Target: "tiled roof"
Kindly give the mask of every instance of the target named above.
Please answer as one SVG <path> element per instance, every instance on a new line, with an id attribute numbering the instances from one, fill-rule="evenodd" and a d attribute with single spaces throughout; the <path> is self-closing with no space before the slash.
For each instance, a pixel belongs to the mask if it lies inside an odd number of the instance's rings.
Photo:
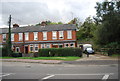
<path id="1" fill-rule="evenodd" d="M 22 27 L 12 28 L 12 32 L 14 33 L 27 32 L 32 32 L 45 31 L 51 31 L 64 30 L 75 30 L 76 28 L 75 24 L 59 24 L 57 25 L 46 25 L 45 27 L 41 26 L 30 26 Z M 2 33 L 8 33 L 8 28 L 2 28 Z"/>

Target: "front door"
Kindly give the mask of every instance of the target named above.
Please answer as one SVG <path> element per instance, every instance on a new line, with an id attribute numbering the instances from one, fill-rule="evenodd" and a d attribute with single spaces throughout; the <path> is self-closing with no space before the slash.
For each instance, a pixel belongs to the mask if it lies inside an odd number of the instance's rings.
<path id="1" fill-rule="evenodd" d="M 25 52 L 27 55 L 28 51 L 28 46 L 25 46 Z"/>

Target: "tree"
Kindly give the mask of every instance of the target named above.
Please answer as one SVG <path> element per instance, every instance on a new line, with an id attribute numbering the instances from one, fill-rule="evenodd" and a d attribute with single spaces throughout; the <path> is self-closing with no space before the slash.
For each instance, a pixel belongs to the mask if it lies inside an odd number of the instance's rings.
<path id="1" fill-rule="evenodd" d="M 64 24 L 61 22 L 54 22 L 47 20 L 49 21 L 43 21 L 47 24 L 45 25 L 51 25 L 60 24 Z M 39 23 L 34 26 L 38 26 L 42 24 L 40 23 Z"/>
<path id="2" fill-rule="evenodd" d="M 62 22 L 58 22 L 58 24 L 64 24 Z"/>
<path id="3" fill-rule="evenodd" d="M 92 19 L 90 18 L 92 17 L 90 17 L 86 18 L 86 19 L 79 29 L 79 31 L 77 33 L 77 39 L 79 40 L 83 40 L 86 41 L 84 40 L 88 41 L 94 37 L 94 32 L 96 29 L 96 25 Z"/>
<path id="4" fill-rule="evenodd" d="M 106 45 L 113 42 L 118 42 L 120 45 L 120 1 L 116 2 L 118 1 L 110 1 L 112 2 L 107 2 L 97 3 L 96 8 L 95 6 L 96 10 L 97 13 L 96 14 L 97 16 L 93 19 L 95 19 L 97 26 L 98 24 L 98 30 L 97 28 L 95 39 L 96 39 L 95 43 L 101 46 L 105 46 Z"/>
<path id="5" fill-rule="evenodd" d="M 9 22 L 9 28 L 8 32 L 9 30 L 8 34 L 8 38 L 6 42 L 7 42 L 6 47 L 5 47 L 7 50 L 8 56 L 11 56 L 12 52 L 11 45 L 12 47 L 11 40 L 11 16 L 10 14 L 9 20 L 8 24 Z"/>

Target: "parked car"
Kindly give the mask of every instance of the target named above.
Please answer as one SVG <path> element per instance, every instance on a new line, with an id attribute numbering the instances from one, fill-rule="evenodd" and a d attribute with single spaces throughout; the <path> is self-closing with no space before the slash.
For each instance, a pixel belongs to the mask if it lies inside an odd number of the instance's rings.
<path id="1" fill-rule="evenodd" d="M 90 54 L 94 54 L 94 52 L 93 48 L 89 47 L 90 48 L 86 48 L 85 51 L 86 55 L 88 52 Z"/>

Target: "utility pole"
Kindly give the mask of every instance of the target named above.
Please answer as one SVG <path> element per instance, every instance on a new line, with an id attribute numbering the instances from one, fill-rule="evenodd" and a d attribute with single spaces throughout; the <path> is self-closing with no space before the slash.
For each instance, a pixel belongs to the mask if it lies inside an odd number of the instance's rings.
<path id="1" fill-rule="evenodd" d="M 8 38 L 7 47 L 8 45 L 8 53 L 9 55 L 7 56 L 11 56 L 12 51 L 11 48 L 11 44 L 12 46 L 11 41 L 11 14 L 9 17 L 9 22 L 8 20 L 9 25 Z"/>

